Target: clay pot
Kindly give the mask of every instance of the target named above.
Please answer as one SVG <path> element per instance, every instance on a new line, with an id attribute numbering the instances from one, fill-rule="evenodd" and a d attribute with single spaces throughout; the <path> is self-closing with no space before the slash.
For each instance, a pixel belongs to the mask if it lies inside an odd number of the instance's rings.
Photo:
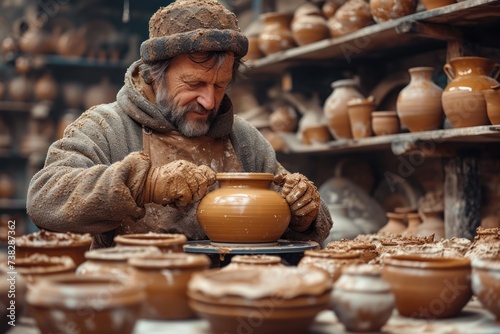
<path id="1" fill-rule="evenodd" d="M 500 303 L 498 302 L 500 293 L 500 257 L 497 257 L 491 258 L 478 258 L 472 259 L 471 265 L 472 267 L 472 289 L 474 294 L 479 300 L 483 307 L 493 314 L 495 315 L 498 324 L 500 321 Z"/>
<path id="2" fill-rule="evenodd" d="M 225 270 L 231 270 L 243 268 L 268 267 L 273 266 L 284 266 L 281 262 L 281 257 L 272 255 L 236 255 L 231 258 L 231 262 L 222 269 Z"/>
<path id="3" fill-rule="evenodd" d="M 294 131 L 297 127 L 298 121 L 297 116 L 294 110 L 291 106 L 285 104 L 281 104 L 276 106 L 269 116 L 270 127 L 273 131 L 278 132 L 285 132 L 289 133 Z"/>
<path id="4" fill-rule="evenodd" d="M 34 94 L 36 99 L 40 101 L 48 100 L 49 101 L 53 101 L 57 97 L 58 91 L 58 85 L 56 81 L 52 75 L 48 72 L 47 72 L 35 81 L 34 88 Z"/>
<path id="5" fill-rule="evenodd" d="M 432 80 L 433 67 L 415 67 L 409 69 L 411 80 L 409 84 L 401 90 L 397 98 L 397 112 L 402 126 L 406 127 L 410 132 L 414 132 L 438 129 L 441 127 L 443 120 L 442 95 L 443 89 L 435 84 Z"/>
<path id="6" fill-rule="evenodd" d="M 258 35 L 251 35 L 253 36 L 248 36 L 248 51 L 246 55 L 244 56 L 244 60 L 246 60 L 253 61 L 261 58 L 265 56 L 264 55 L 259 46 L 259 39 Z"/>
<path id="7" fill-rule="evenodd" d="M 344 0 L 328 0 L 326 1 L 325 1 L 321 8 L 321 11 L 324 17 L 328 19 L 328 18 L 332 17 L 335 13 L 346 1 Z"/>
<path id="8" fill-rule="evenodd" d="M 326 99 L 323 107 L 323 111 L 330 131 L 335 139 L 348 139 L 352 138 L 351 128 L 347 106 L 348 101 L 355 98 L 363 98 L 362 94 L 358 91 L 359 85 L 357 81 L 353 79 L 345 79 L 336 81 L 331 84 L 333 91 Z"/>
<path id="9" fill-rule="evenodd" d="M 407 228 L 404 230 L 402 234 L 405 235 L 416 236 L 418 232 L 419 226 L 421 225 L 422 221 L 420 215 L 417 213 L 409 213 L 406 215 L 407 219 Z"/>
<path id="10" fill-rule="evenodd" d="M 58 39 L 56 47 L 56 51 L 59 55 L 63 56 L 72 57 L 80 57 L 84 55 L 87 50 L 88 44 L 85 36 L 86 32 L 84 28 L 75 29 L 77 28 L 71 28 L 64 32 Z"/>
<path id="11" fill-rule="evenodd" d="M 77 266 L 85 261 L 85 252 L 89 250 L 92 242 L 92 238 L 89 234 L 59 233 L 40 230 L 40 231 L 18 237 L 16 240 L 16 258 L 23 258 L 28 257 L 36 253 L 43 254 L 52 257 L 69 256 Z"/>
<path id="12" fill-rule="evenodd" d="M 42 333 L 67 333 L 76 330 L 81 334 L 102 333 L 119 333 L 128 334 L 133 332 L 137 320 L 140 315 L 145 296 L 140 286 L 128 282 L 106 277 L 83 277 L 68 274 L 54 278 L 42 280 L 27 292 L 27 300 L 29 311 Z"/>
<path id="13" fill-rule="evenodd" d="M 426 10 L 430 10 L 446 6 L 452 4 L 456 3 L 456 1 L 454 0 L 421 0 L 422 5 L 423 5 Z"/>
<path id="14" fill-rule="evenodd" d="M 331 249 L 325 249 L 321 250 L 306 250 L 298 265 L 298 267 L 306 268 L 310 266 L 322 269 L 328 272 L 333 282 L 334 282 L 341 276 L 343 268 L 348 265 L 356 265 L 365 263 L 361 258 L 361 252 L 355 251 L 339 251 Z"/>
<path id="15" fill-rule="evenodd" d="M 349 0 L 342 5 L 335 12 L 327 21 L 331 36 L 338 37 L 358 30 L 374 23 L 373 19 L 370 12 L 370 5 L 364 0 Z"/>
<path id="16" fill-rule="evenodd" d="M 390 285 L 382 278 L 380 267 L 373 265 L 364 264 L 357 266 L 346 266 L 341 276 L 335 284 L 332 296 L 333 304 L 333 309 L 338 319 L 345 327 L 348 332 L 379 332 L 391 316 L 394 308 L 395 299 L 390 289 Z"/>
<path id="17" fill-rule="evenodd" d="M 165 253 L 180 252 L 184 251 L 183 247 L 187 240 L 186 236 L 182 234 L 154 233 L 150 232 L 149 233 L 135 234 L 130 234 L 118 235 L 114 237 L 114 242 L 119 246 L 137 246 L 141 247 L 150 246 L 154 246 L 158 248 Z"/>
<path id="18" fill-rule="evenodd" d="M 380 23 L 395 19 L 415 13 L 418 2 L 417 0 L 370 0 L 369 3 L 370 7 L 370 11 L 374 20 L 378 23 Z"/>
<path id="19" fill-rule="evenodd" d="M 489 121 L 494 125 L 500 124 L 500 85 L 497 85 L 483 91 L 483 93 L 486 104 L 486 109 Z"/>
<path id="20" fill-rule="evenodd" d="M 292 35 L 297 45 L 301 46 L 313 43 L 330 37 L 330 32 L 326 20 L 316 6 L 310 3 L 305 3 L 298 8 L 291 23 L 291 29 Z M 300 8 L 311 7 L 317 9 L 306 13 L 300 14 Z"/>
<path id="21" fill-rule="evenodd" d="M 24 75 L 20 75 L 13 78 L 8 84 L 8 95 L 11 100 L 17 102 L 25 102 L 29 101 L 32 97 L 33 91 L 33 82 Z"/>
<path id="22" fill-rule="evenodd" d="M 358 139 L 370 137 L 372 135 L 371 118 L 372 113 L 375 109 L 375 105 L 373 96 L 371 96 L 366 99 L 359 98 L 355 98 L 348 101 L 347 105 L 349 118 L 351 129 L 352 134 L 354 139 Z"/>
<path id="23" fill-rule="evenodd" d="M 332 140 L 332 137 L 329 130 L 328 126 L 324 124 L 317 124 L 319 125 L 310 126 L 303 128 L 300 133 L 300 137 L 303 144 L 307 145 L 311 145 L 325 143 Z"/>
<path id="24" fill-rule="evenodd" d="M 83 99 L 84 108 L 88 109 L 96 105 L 110 103 L 116 101 L 116 96 L 118 92 L 118 88 L 111 83 L 108 77 L 103 77 L 101 81 L 97 84 L 91 86 L 85 93 Z"/>
<path id="25" fill-rule="evenodd" d="M 187 289 L 188 283 L 193 274 L 208 269 L 211 263 L 209 257 L 203 254 L 170 253 L 166 254 L 144 257 L 136 257 L 128 260 L 128 264 L 135 270 L 130 279 L 138 285 L 144 286 L 147 302 L 144 306 L 141 318 L 160 320 L 174 320 L 194 318 L 196 314 L 188 305 Z"/>
<path id="26" fill-rule="evenodd" d="M 85 259 L 87 260 L 77 267 L 76 272 L 78 275 L 91 276 L 96 276 L 107 275 L 117 279 L 129 279 L 134 272 L 134 269 L 128 265 L 128 260 L 133 257 L 156 256 L 163 254 L 157 247 L 149 246 L 145 247 L 129 246 L 123 246 L 121 247 L 117 247 L 96 249 L 85 252 Z"/>
<path id="27" fill-rule="evenodd" d="M 424 255 L 406 254 L 408 255 L 392 255 L 385 259 L 382 273 L 383 277 L 390 285 L 396 301 L 396 308 L 401 316 L 426 319 L 439 318 L 450 318 L 459 313 L 472 297 L 471 280 L 471 269 L 470 260 L 466 258 L 446 258 L 428 257 Z"/>
<path id="28" fill-rule="evenodd" d="M 200 226 L 212 242 L 229 243 L 274 243 L 279 239 L 288 226 L 291 216 L 290 209 L 285 199 L 277 192 L 269 188 L 275 176 L 270 173 L 218 173 L 216 177 L 219 182 L 219 188 L 209 193 L 201 200 L 197 209 L 197 216 Z"/>
<path id="29" fill-rule="evenodd" d="M 9 174 L 5 173 L 0 173 L 0 199 L 5 198 L 12 198 L 15 194 L 16 188 L 15 183 L 13 179 Z"/>
<path id="30" fill-rule="evenodd" d="M 390 212 L 386 213 L 386 215 L 388 219 L 387 222 L 378 232 L 378 233 L 383 234 L 392 234 L 397 235 L 401 234 L 406 230 L 406 226 L 404 221 L 405 217 L 405 215 L 400 213 Z"/>
<path id="31" fill-rule="evenodd" d="M 194 275 L 188 287 L 188 293 L 191 307 L 203 318 L 209 322 L 211 329 L 214 333 L 237 333 L 241 330 L 243 318 L 245 332 L 266 333 L 288 333 L 293 334 L 306 333 L 318 313 L 327 308 L 333 284 L 325 271 L 315 268 L 279 267 L 266 267 L 237 270 L 210 270 Z M 245 320 L 255 319 L 258 315 L 258 322 Z"/>
<path id="32" fill-rule="evenodd" d="M 396 111 L 376 111 L 372 113 L 372 129 L 374 134 L 378 136 L 385 135 L 395 134 L 400 132 L 400 125 L 398 116 Z"/>
<path id="33" fill-rule="evenodd" d="M 440 240 L 445 237 L 444 218 L 444 214 L 443 210 L 437 210 L 435 211 L 428 211 L 422 212 L 422 223 L 418 227 L 416 235 L 419 236 L 428 236 L 434 234 L 434 240 Z"/>
<path id="34" fill-rule="evenodd" d="M 269 55 L 292 48 L 296 46 L 290 27 L 293 16 L 291 13 L 275 12 L 270 12 L 259 15 L 263 23 L 263 28 L 258 37 L 259 43 L 259 48 L 264 55 Z"/>
<path id="35" fill-rule="evenodd" d="M 32 285 L 41 279 L 45 279 L 52 276 L 74 272 L 76 267 L 72 259 L 68 256 L 52 257 L 42 254 L 37 253 L 28 257 L 19 259 L 16 260 L 16 271 L 24 278 L 28 285 Z"/>
<path id="36" fill-rule="evenodd" d="M 500 65 L 487 58 L 477 57 L 458 57 L 449 61 L 443 68 L 447 76 L 451 80 L 445 88 L 442 97 L 442 101 L 444 112 L 451 124 L 456 128 L 484 125 L 490 124 L 489 123 L 483 91 L 499 84 L 496 79 L 500 73 Z M 493 77 L 488 76 L 493 72 Z"/>

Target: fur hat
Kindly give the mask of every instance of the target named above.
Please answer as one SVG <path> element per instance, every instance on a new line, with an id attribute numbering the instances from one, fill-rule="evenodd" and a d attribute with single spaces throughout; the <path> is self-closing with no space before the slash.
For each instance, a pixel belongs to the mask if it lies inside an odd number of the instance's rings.
<path id="1" fill-rule="evenodd" d="M 161 7 L 151 18 L 149 22 L 149 39 L 142 43 L 140 49 L 141 57 L 144 63 L 149 64 L 181 54 L 208 51 L 233 51 L 238 59 L 247 54 L 248 46 L 248 40 L 245 35 L 241 33 L 236 16 L 222 5 L 215 0 L 178 0 L 165 7 Z"/>

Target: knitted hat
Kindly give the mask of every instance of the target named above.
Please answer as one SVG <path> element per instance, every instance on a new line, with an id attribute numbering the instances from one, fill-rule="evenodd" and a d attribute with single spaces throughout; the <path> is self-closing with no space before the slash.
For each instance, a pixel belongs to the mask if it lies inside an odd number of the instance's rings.
<path id="1" fill-rule="evenodd" d="M 245 35 L 241 33 L 236 16 L 222 5 L 215 0 L 178 0 L 165 7 L 161 7 L 151 18 L 149 22 L 149 39 L 143 42 L 140 49 L 141 57 L 144 63 L 150 64 L 159 61 L 181 54 L 208 51 L 233 51 L 238 59 L 247 53 L 248 41 Z"/>

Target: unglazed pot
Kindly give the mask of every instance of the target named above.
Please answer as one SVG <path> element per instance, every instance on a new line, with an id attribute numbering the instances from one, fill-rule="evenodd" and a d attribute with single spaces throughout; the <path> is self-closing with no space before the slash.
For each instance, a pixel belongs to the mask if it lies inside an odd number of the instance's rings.
<path id="1" fill-rule="evenodd" d="M 245 268 L 265 267 L 276 266 L 285 266 L 281 262 L 281 257 L 273 255 L 236 255 L 231 258 L 231 262 L 226 266 L 221 269 L 226 270 L 231 270 Z"/>
<path id="2" fill-rule="evenodd" d="M 374 134 L 378 136 L 385 135 L 395 134 L 400 132 L 400 125 L 398 116 L 396 111 L 376 111 L 372 113 L 372 129 Z"/>
<path id="3" fill-rule="evenodd" d="M 442 101 L 444 112 L 452 125 L 456 128 L 484 125 L 490 124 L 489 123 L 483 91 L 499 84 L 496 79 L 500 73 L 500 65 L 487 58 L 479 57 L 458 57 L 449 61 L 443 68 L 450 81 L 444 90 L 442 97 Z M 491 72 L 493 76 L 490 77 Z"/>
<path id="4" fill-rule="evenodd" d="M 345 79 L 341 80 L 337 80 L 330 85 L 333 91 L 327 98 L 324 103 L 323 110 L 327 124 L 331 133 L 335 139 L 349 139 L 353 137 L 352 134 L 347 104 L 351 99 L 358 98 L 364 98 L 362 94 L 358 91 L 359 85 L 357 81 L 353 79 Z"/>
<path id="5" fill-rule="evenodd" d="M 69 274 L 61 276 L 42 280 L 32 288 L 28 290 L 27 297 L 28 310 L 34 319 L 42 334 L 77 332 L 81 334 L 102 333 L 116 333 L 127 334 L 132 333 L 136 322 L 140 314 L 145 296 L 140 286 L 132 283 L 103 276 L 97 277 L 85 277 Z"/>
<path id="6" fill-rule="evenodd" d="M 158 233 L 148 232 L 150 233 L 134 234 L 130 234 L 118 235 L 114 237 L 114 242 L 119 246 L 137 246 L 141 247 L 148 246 L 154 246 L 160 249 L 163 253 L 179 252 L 183 252 L 183 247 L 187 240 L 186 236 L 182 234 L 178 234 Z"/>
<path id="7" fill-rule="evenodd" d="M 371 118 L 372 113 L 375 109 L 375 105 L 373 96 L 371 96 L 366 99 L 356 98 L 349 100 L 347 104 L 351 130 L 354 139 L 358 139 L 370 137 L 372 134 Z"/>
<path id="8" fill-rule="evenodd" d="M 208 269 L 211 263 L 209 257 L 203 254 L 170 253 L 145 257 L 136 257 L 128 260 L 128 264 L 136 270 L 129 278 L 138 285 L 143 285 L 147 301 L 143 307 L 142 318 L 160 320 L 173 320 L 193 318 L 197 316 L 188 304 L 187 289 L 188 283 L 193 274 Z"/>
<path id="9" fill-rule="evenodd" d="M 421 213 L 422 219 L 422 223 L 418 227 L 416 235 L 419 236 L 428 236 L 434 234 L 434 240 L 440 240 L 445 238 L 444 210 L 435 210 L 433 211 L 425 211 Z"/>
<path id="10" fill-rule="evenodd" d="M 410 132 L 414 132 L 438 129 L 442 126 L 443 118 L 442 97 L 443 89 L 435 84 L 432 80 L 433 67 L 415 67 L 409 69 L 411 79 L 409 84 L 401 90 L 397 98 L 397 112 L 402 126 L 407 127 Z"/>
<path id="11" fill-rule="evenodd" d="M 331 36 L 338 37 L 358 30 L 374 23 L 373 19 L 370 12 L 370 8 L 368 2 L 364 0 L 348 0 L 338 8 L 332 16 L 328 18 L 327 23 Z"/>
<path id="12" fill-rule="evenodd" d="M 391 316 L 394 308 L 395 300 L 388 283 L 382 278 L 380 266 L 364 264 L 357 266 L 346 266 L 343 271 L 341 276 L 335 284 L 332 294 L 332 308 L 340 322 L 344 325 L 347 331 L 352 332 L 379 332 Z"/>
<path id="13" fill-rule="evenodd" d="M 485 99 L 488 118 L 490 120 L 491 124 L 496 125 L 500 124 L 500 85 L 497 85 L 482 91 Z"/>
<path id="14" fill-rule="evenodd" d="M 393 255 L 385 258 L 383 269 L 383 278 L 390 284 L 396 300 L 396 308 L 401 316 L 429 319 L 436 318 L 447 318 L 452 317 L 459 313 L 472 297 L 471 278 L 471 266 L 469 258 L 433 257 L 428 257 L 424 255 L 407 254 L 405 255 Z"/>
<path id="15" fill-rule="evenodd" d="M 291 218 L 291 213 L 287 202 L 278 192 L 270 189 L 270 185 L 274 178 L 274 174 L 268 173 L 217 173 L 216 177 L 219 183 L 219 188 L 209 193 L 201 200 L 197 209 L 197 216 L 200 226 L 212 242 L 227 243 L 273 243 L 277 241 L 287 228 Z"/>
<path id="16" fill-rule="evenodd" d="M 75 265 L 72 259 L 68 256 L 52 257 L 42 254 L 34 254 L 28 257 L 19 259 L 16 260 L 16 270 L 24 279 L 29 285 L 36 283 L 38 280 L 47 278 L 56 275 L 68 273 L 73 273 L 75 270 Z"/>
<path id="17" fill-rule="evenodd" d="M 402 233 L 406 230 L 406 225 L 404 219 L 405 219 L 405 215 L 401 213 L 389 212 L 385 214 L 387 218 L 388 219 L 386 224 L 378 231 L 378 233 L 387 234 L 391 234 L 398 235 Z"/>
<path id="18" fill-rule="evenodd" d="M 263 54 L 267 56 L 282 51 L 287 50 L 296 46 L 290 27 L 293 16 L 291 13 L 275 12 L 268 12 L 260 15 L 262 21 L 264 26 L 258 37 L 259 43 L 259 47 Z"/>
<path id="19" fill-rule="evenodd" d="M 278 333 L 305 334 L 319 312 L 327 309 L 332 287 L 332 283 L 327 272 L 317 268 L 280 267 L 275 266 L 248 269 L 232 270 L 222 270 L 214 269 L 195 274 L 189 283 L 188 292 L 191 307 L 203 318 L 209 322 L 211 329 L 214 333 L 238 333 L 241 329 L 243 320 L 243 331 L 250 333 L 269 334 Z"/>
<path id="20" fill-rule="evenodd" d="M 370 9 L 373 19 L 378 23 L 380 23 L 395 19 L 415 13 L 418 2 L 417 0 L 369 0 Z"/>
<path id="21" fill-rule="evenodd" d="M 326 20 L 322 15 L 318 7 L 310 3 L 305 3 L 296 9 L 290 28 L 294 39 L 297 45 L 301 46 L 313 43 L 330 37 L 330 32 Z"/>
<path id="22" fill-rule="evenodd" d="M 496 316 L 496 322 L 500 324 L 500 256 L 490 258 L 474 258 L 471 263 L 472 267 L 472 289 L 474 294 L 479 300 L 483 307 Z"/>
<path id="23" fill-rule="evenodd" d="M 320 250 L 306 250 L 297 267 L 305 268 L 310 267 L 316 267 L 324 270 L 328 272 L 333 282 L 334 282 L 341 276 L 343 268 L 348 265 L 356 265 L 365 263 L 361 257 L 361 252 L 357 251 L 345 251 L 329 249 L 324 249 Z"/>
<path id="24" fill-rule="evenodd" d="M 441 7 L 456 3 L 456 1 L 454 0 L 421 0 L 422 5 L 423 5 L 426 10 L 430 10 Z"/>

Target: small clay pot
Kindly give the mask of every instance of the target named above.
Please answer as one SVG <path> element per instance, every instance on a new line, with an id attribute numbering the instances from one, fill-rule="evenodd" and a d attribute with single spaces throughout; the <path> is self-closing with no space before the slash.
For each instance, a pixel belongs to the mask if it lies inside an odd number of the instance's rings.
<path id="1" fill-rule="evenodd" d="M 297 116 L 294 110 L 291 106 L 285 104 L 281 104 L 274 108 L 274 109 L 269 116 L 269 121 L 271 130 L 278 132 L 286 132 L 291 133 L 296 129 L 298 122 Z"/>
<path id="2" fill-rule="evenodd" d="M 52 257 L 42 254 L 34 254 L 28 257 L 16 260 L 16 270 L 25 280 L 30 285 L 35 283 L 41 279 L 45 279 L 51 276 L 69 273 L 73 273 L 76 267 L 72 259 L 68 256 Z"/>
<path id="3" fill-rule="evenodd" d="M 307 145 L 311 145 L 325 143 L 329 141 L 333 140 L 329 130 L 328 126 L 324 124 L 319 124 L 317 125 L 307 126 L 301 130 L 300 135 L 303 144 Z"/>
<path id="4" fill-rule="evenodd" d="M 405 216 L 406 215 L 399 213 L 391 212 L 389 212 L 385 214 L 387 218 L 388 219 L 386 224 L 377 232 L 380 234 L 401 235 L 406 229 L 405 220 L 404 222 Z"/>
<path id="5" fill-rule="evenodd" d="M 400 129 L 400 125 L 398 116 L 396 111 L 376 111 L 372 113 L 372 129 L 375 135 L 379 136 L 383 135 L 387 135 L 399 133 Z"/>
<path id="6" fill-rule="evenodd" d="M 188 283 L 193 274 L 208 269 L 211 263 L 209 257 L 203 254 L 170 253 L 166 254 L 144 257 L 136 257 L 128 260 L 128 264 L 135 269 L 130 278 L 139 285 L 143 285 L 148 300 L 143 309 L 142 318 L 160 320 L 173 320 L 193 318 L 197 316 L 188 304 L 187 289 Z"/>
<path id="7" fill-rule="evenodd" d="M 372 127 L 371 123 L 372 113 L 375 109 L 374 99 L 372 95 L 368 99 L 359 98 L 355 98 L 348 101 L 347 106 L 351 129 L 352 134 L 354 139 L 358 139 L 370 137 L 372 134 Z"/>
<path id="8" fill-rule="evenodd" d="M 417 0 L 369 0 L 370 7 L 370 11 L 374 20 L 378 23 L 380 23 L 395 19 L 415 13 L 418 2 Z"/>
<path id="9" fill-rule="evenodd" d="M 182 234 L 178 234 L 158 233 L 148 232 L 150 233 L 134 234 L 130 234 L 118 235 L 114 237 L 114 242 L 119 246 L 137 246 L 141 247 L 150 246 L 154 246 L 158 248 L 165 253 L 178 252 L 182 252 L 184 251 L 183 247 L 187 240 L 186 236 Z"/>
<path id="10" fill-rule="evenodd" d="M 498 302 L 500 293 L 500 256 L 489 258 L 478 258 L 472 259 L 471 265 L 472 267 L 472 291 L 479 300 L 483 307 L 493 314 L 495 315 L 497 323 L 500 323 L 500 303 Z"/>
<path id="11" fill-rule="evenodd" d="M 358 30 L 374 23 L 373 19 L 370 12 L 370 7 L 367 1 L 363 0 L 349 0 L 338 8 L 332 16 L 328 18 L 327 22 L 331 36 L 338 37 Z"/>
<path id="12" fill-rule="evenodd" d="M 294 40 L 290 29 L 290 25 L 293 18 L 293 14 L 280 12 L 269 12 L 260 15 L 260 17 L 263 22 L 263 28 L 258 37 L 259 43 L 259 48 L 263 54 L 267 56 L 278 52 L 287 50 L 296 46 L 295 40 Z"/>
<path id="13" fill-rule="evenodd" d="M 421 213 L 422 219 L 422 223 L 418 227 L 416 235 L 419 236 L 428 236 L 433 234 L 435 240 L 440 240 L 445 238 L 444 214 L 444 210 L 436 210 L 434 211 L 426 211 Z"/>
<path id="14" fill-rule="evenodd" d="M 35 81 L 34 87 L 34 91 L 35 97 L 38 101 L 53 101 L 57 97 L 58 93 L 58 86 L 57 82 L 52 75 L 48 72 L 47 72 Z"/>
<path id="15" fill-rule="evenodd" d="M 248 36 L 248 51 L 246 55 L 244 56 L 244 60 L 253 61 L 261 58 L 265 56 L 264 55 L 262 51 L 260 50 L 259 45 L 259 39 L 258 35 L 251 35 L 253 36 Z"/>
<path id="16" fill-rule="evenodd" d="M 303 257 L 297 266 L 306 268 L 311 266 L 319 268 L 327 271 L 334 282 L 340 277 L 343 269 L 347 265 L 352 265 L 365 263 L 361 258 L 361 252 L 355 251 L 340 251 L 328 249 L 321 250 L 306 250 Z"/>

